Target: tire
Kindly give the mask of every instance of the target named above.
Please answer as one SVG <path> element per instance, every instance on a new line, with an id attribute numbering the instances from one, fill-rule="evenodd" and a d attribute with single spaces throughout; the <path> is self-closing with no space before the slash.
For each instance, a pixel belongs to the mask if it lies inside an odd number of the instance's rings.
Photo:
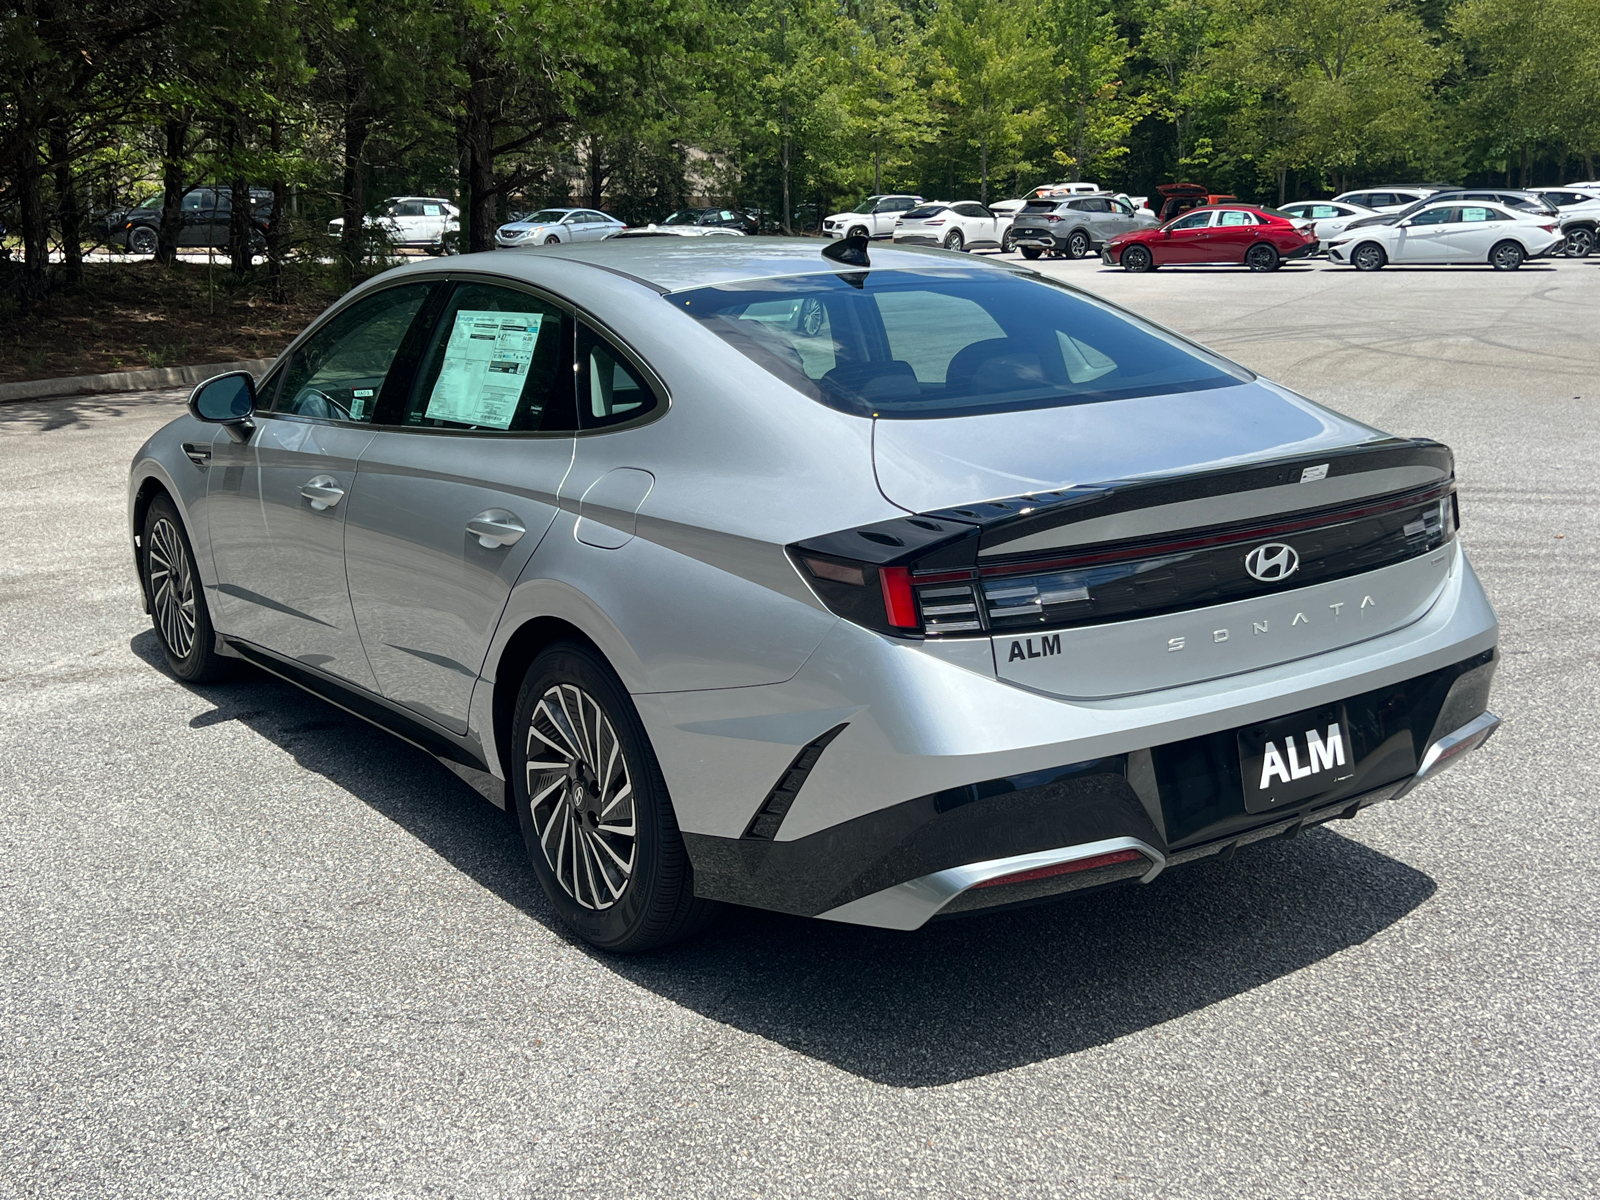
<path id="1" fill-rule="evenodd" d="M 546 245 L 555 245 L 560 244 L 560 240 L 558 236 L 552 235 L 547 237 L 544 243 Z"/>
<path id="2" fill-rule="evenodd" d="M 965 252 L 964 236 L 958 228 L 949 232 L 942 243 L 945 249 L 957 252 Z"/>
<path id="3" fill-rule="evenodd" d="M 1368 242 L 1358 246 L 1350 255 L 1350 261 L 1357 270 L 1368 272 L 1381 270 L 1387 263 L 1387 254 L 1380 245 Z"/>
<path id="4" fill-rule="evenodd" d="M 1086 257 L 1091 249 L 1091 240 L 1087 232 L 1081 229 L 1073 231 L 1068 237 L 1064 251 L 1064 256 L 1070 260 L 1080 260 Z"/>
<path id="5" fill-rule="evenodd" d="M 190 683 L 209 683 L 232 676 L 236 664 L 215 654 L 215 636 L 191 546 L 172 500 L 164 495 L 155 498 L 147 511 L 141 533 L 140 566 L 150 600 L 153 625 L 169 669 L 177 678 Z"/>
<path id="6" fill-rule="evenodd" d="M 859 237 L 865 239 L 870 238 L 867 228 L 860 226 L 855 226 L 848 231 L 847 237 Z"/>
<path id="7" fill-rule="evenodd" d="M 152 229 L 147 226 L 137 226 L 128 234 L 128 245 L 130 253 L 155 255 L 158 247 L 158 236 L 156 230 Z"/>
<path id="8" fill-rule="evenodd" d="M 1488 260 L 1496 271 L 1515 271 L 1522 265 L 1526 256 L 1524 249 L 1519 243 L 1510 240 L 1500 242 L 1492 248 Z"/>
<path id="9" fill-rule="evenodd" d="M 1259 243 L 1250 247 L 1245 256 L 1245 262 L 1251 271 L 1266 272 L 1277 270 L 1281 263 L 1281 258 L 1275 247 L 1264 243 Z"/>
<path id="10" fill-rule="evenodd" d="M 1153 256 L 1148 248 L 1140 245 L 1133 245 L 1124 249 L 1121 256 L 1120 263 L 1124 270 L 1135 273 L 1141 273 L 1148 272 L 1154 269 Z"/>
<path id="11" fill-rule="evenodd" d="M 1042 248 L 1033 246 L 1020 247 L 1020 251 L 1024 259 L 1031 261 L 1038 260 L 1043 253 Z"/>
<path id="12" fill-rule="evenodd" d="M 546 648 L 529 667 L 519 694 L 513 726 L 512 773 L 517 815 L 531 864 L 548 898 L 567 927 L 578 937 L 601 950 L 634 954 L 659 948 L 697 932 L 720 911 L 720 904 L 694 897 L 691 868 L 660 769 L 634 705 L 610 666 L 591 647 L 564 641 Z"/>
<path id="13" fill-rule="evenodd" d="M 1009 228 L 1002 234 L 1000 245 L 1000 254 L 1009 254 L 1014 249 Z"/>
<path id="14" fill-rule="evenodd" d="M 1566 243 L 1564 252 L 1567 257 L 1586 258 L 1595 250 L 1596 234 L 1594 229 L 1583 226 L 1576 226 L 1566 231 Z"/>

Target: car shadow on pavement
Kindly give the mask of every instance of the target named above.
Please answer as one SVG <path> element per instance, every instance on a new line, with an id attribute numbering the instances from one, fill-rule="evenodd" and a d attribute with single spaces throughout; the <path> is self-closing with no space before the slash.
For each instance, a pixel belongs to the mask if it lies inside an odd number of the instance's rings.
<path id="1" fill-rule="evenodd" d="M 566 939 L 620 977 L 700 1014 L 875 1082 L 907 1088 L 947 1084 L 1090 1049 L 1270 983 L 1372 938 L 1426 901 L 1437 888 L 1429 876 L 1329 829 L 1319 827 L 1299 837 L 1246 847 L 1228 864 L 1207 860 L 1172 870 L 1148 886 L 1122 886 L 1012 911 L 940 921 L 909 935 L 734 908 L 695 941 L 636 958 L 605 955 Z M 198 728 L 233 719 L 292 753 L 300 766 L 329 780 L 398 825 L 493 894 L 566 937 L 529 868 L 515 824 L 430 756 L 281 681 L 259 676 L 229 685 L 191 689 L 217 707 L 190 722 Z M 154 635 L 134 638 L 134 653 L 160 669 Z"/>

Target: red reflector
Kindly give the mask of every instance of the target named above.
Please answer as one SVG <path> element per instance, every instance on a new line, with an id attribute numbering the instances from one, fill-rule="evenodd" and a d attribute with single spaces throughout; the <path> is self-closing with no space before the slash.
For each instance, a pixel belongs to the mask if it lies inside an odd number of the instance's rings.
<path id="1" fill-rule="evenodd" d="M 879 569 L 879 573 L 888 624 L 894 628 L 915 629 L 919 626 L 913 594 L 911 588 L 909 567 L 885 567 Z"/>
<path id="2" fill-rule="evenodd" d="M 1139 851 L 1129 849 L 1015 873 L 984 881 L 973 885 L 974 890 L 984 888 L 1026 882 L 1135 860 L 1143 857 Z"/>

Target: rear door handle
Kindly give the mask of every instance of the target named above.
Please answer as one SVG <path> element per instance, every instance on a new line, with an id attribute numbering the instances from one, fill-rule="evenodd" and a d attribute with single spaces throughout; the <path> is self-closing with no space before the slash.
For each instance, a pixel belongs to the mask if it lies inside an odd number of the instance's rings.
<path id="1" fill-rule="evenodd" d="M 503 509 L 489 509 L 475 516 L 467 522 L 466 529 L 468 533 L 477 537 L 480 545 L 487 549 L 510 546 L 516 542 L 527 532 L 526 528 L 515 515 Z"/>
<path id="2" fill-rule="evenodd" d="M 346 493 L 335 478 L 327 475 L 319 475 L 300 487 L 300 494 L 309 501 L 314 510 L 323 511 L 337 505 Z"/>

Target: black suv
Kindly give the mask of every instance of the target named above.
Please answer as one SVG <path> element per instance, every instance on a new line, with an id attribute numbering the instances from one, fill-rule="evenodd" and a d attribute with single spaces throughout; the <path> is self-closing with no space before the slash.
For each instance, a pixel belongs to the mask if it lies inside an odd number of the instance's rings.
<path id="1" fill-rule="evenodd" d="M 693 207 L 675 211 L 660 223 L 664 225 L 688 225 L 715 226 L 737 229 L 749 235 L 755 235 L 759 228 L 756 219 L 748 214 L 728 209 Z"/>
<path id="2" fill-rule="evenodd" d="M 224 187 L 203 186 L 190 189 L 182 198 L 179 247 L 229 247 L 232 190 Z M 157 247 L 163 196 L 159 193 L 148 201 L 109 220 L 108 243 L 138 254 L 153 254 Z M 261 188 L 251 188 L 252 249 L 264 248 L 272 204 L 272 191 Z"/>

